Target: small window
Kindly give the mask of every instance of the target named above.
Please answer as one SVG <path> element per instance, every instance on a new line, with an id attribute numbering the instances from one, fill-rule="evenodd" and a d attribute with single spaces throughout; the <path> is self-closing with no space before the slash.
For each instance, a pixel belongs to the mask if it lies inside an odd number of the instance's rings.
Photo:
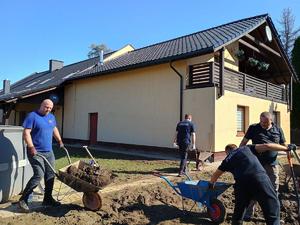
<path id="1" fill-rule="evenodd" d="M 273 123 L 279 127 L 280 127 L 280 112 L 276 111 L 273 111 Z"/>
<path id="2" fill-rule="evenodd" d="M 245 120 L 245 111 L 246 111 L 244 106 L 237 106 L 236 118 L 237 128 L 237 134 L 238 136 L 246 134 L 245 133 L 245 126 L 246 128 L 245 123 L 246 123 Z"/>

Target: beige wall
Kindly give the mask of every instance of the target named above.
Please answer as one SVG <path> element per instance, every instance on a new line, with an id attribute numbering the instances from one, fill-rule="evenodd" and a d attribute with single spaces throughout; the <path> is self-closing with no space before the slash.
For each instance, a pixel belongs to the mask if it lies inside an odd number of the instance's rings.
<path id="1" fill-rule="evenodd" d="M 87 140 L 89 139 L 89 113 L 98 112 L 98 141 L 145 145 L 165 147 L 171 147 L 173 138 L 175 133 L 176 125 L 179 120 L 179 76 L 170 68 L 168 64 L 150 67 L 87 80 L 83 80 L 75 82 L 65 88 L 65 112 L 64 137 L 69 138 Z M 205 88 L 203 89 L 184 90 L 184 97 L 183 113 L 192 113 L 195 122 L 199 130 L 197 133 L 197 146 L 203 148 L 207 148 L 213 145 L 213 125 L 214 115 L 213 111 L 214 103 L 214 88 Z M 173 65 L 182 75 L 186 74 L 187 63 L 184 60 Z"/>
<path id="2" fill-rule="evenodd" d="M 65 88 L 65 112 L 64 137 L 87 140 L 89 139 L 89 113 L 98 112 L 98 141 L 158 146 L 171 147 L 175 127 L 179 117 L 179 80 L 177 75 L 166 65 L 160 65 L 116 74 L 87 80 L 81 80 Z"/>
<path id="3" fill-rule="evenodd" d="M 236 124 L 236 113 L 237 105 L 249 107 L 249 124 L 258 123 L 259 121 L 259 116 L 261 112 L 266 111 L 272 112 L 275 111 L 279 111 L 281 119 L 280 124 L 284 132 L 286 139 L 287 143 L 291 142 L 290 141 L 290 115 L 287 111 L 287 105 L 249 96 L 236 93 L 228 91 L 225 91 L 225 95 L 220 98 L 216 100 L 216 109 L 215 132 L 215 138 L 216 142 L 215 151 L 223 151 L 225 145 L 229 143 L 233 143 L 238 145 L 243 137 L 237 137 Z"/>
<path id="4" fill-rule="evenodd" d="M 214 149 L 214 140 L 215 142 L 214 133 L 214 129 L 215 111 L 214 113 L 215 105 L 215 87 L 207 87 L 209 88 L 190 89 L 185 91 L 184 98 L 184 109 L 185 109 L 184 113 L 191 113 L 193 117 L 193 121 L 196 127 L 196 144 L 197 148 L 205 151 L 209 151 Z"/>

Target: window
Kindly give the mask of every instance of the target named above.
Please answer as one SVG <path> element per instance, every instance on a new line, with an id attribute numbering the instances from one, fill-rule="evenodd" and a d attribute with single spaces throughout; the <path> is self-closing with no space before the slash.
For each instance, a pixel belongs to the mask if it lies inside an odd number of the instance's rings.
<path id="1" fill-rule="evenodd" d="M 242 106 L 237 106 L 236 118 L 237 128 L 237 135 L 240 136 L 245 134 L 246 120 L 245 116 L 246 112 L 246 107 Z"/>
<path id="2" fill-rule="evenodd" d="M 276 111 L 273 111 L 273 123 L 279 127 L 280 127 L 280 112 Z"/>

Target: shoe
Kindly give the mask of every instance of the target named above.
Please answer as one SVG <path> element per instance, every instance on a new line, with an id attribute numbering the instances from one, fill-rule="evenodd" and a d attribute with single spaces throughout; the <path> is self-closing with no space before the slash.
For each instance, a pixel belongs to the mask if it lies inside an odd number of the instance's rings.
<path id="1" fill-rule="evenodd" d="M 21 200 L 18 202 L 18 206 L 21 211 L 25 213 L 28 213 L 30 210 L 27 204 L 24 200 Z"/>
<path id="2" fill-rule="evenodd" d="M 62 204 L 58 201 L 56 201 L 52 196 L 51 198 L 47 198 L 46 200 L 45 197 L 42 203 L 43 206 L 51 206 L 56 207 L 61 205 Z"/>

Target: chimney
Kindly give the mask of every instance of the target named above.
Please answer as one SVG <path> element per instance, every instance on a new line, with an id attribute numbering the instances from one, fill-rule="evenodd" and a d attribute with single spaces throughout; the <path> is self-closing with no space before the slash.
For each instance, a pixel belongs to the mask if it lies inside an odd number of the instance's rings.
<path id="1" fill-rule="evenodd" d="M 102 65 L 103 65 L 104 57 L 104 51 L 102 48 L 100 51 L 99 60 L 99 64 Z"/>
<path id="2" fill-rule="evenodd" d="M 5 79 L 4 81 L 3 79 L 3 93 L 6 94 L 10 93 L 10 80 Z"/>
<path id="3" fill-rule="evenodd" d="M 54 71 L 58 69 L 61 69 L 62 68 L 64 63 L 63 61 L 55 60 L 51 59 L 50 61 L 49 59 L 49 70 L 50 72 Z"/>

